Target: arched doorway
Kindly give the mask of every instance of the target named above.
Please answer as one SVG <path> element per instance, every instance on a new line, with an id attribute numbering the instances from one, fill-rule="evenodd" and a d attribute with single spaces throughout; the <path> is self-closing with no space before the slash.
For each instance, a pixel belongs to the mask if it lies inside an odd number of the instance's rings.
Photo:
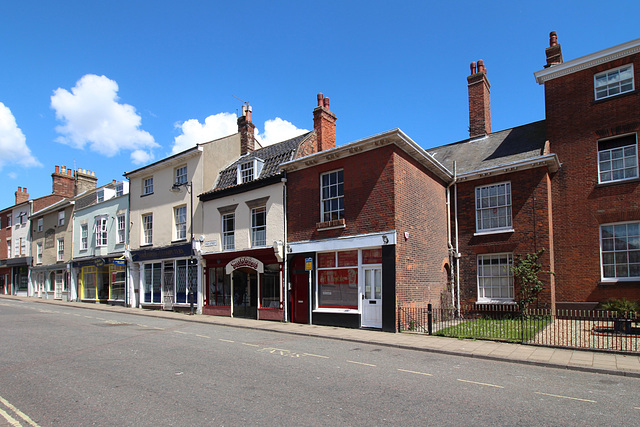
<path id="1" fill-rule="evenodd" d="M 237 317 L 257 319 L 258 297 L 258 276 L 257 271 L 247 268 L 244 268 L 233 271 L 232 275 L 233 291 L 233 316 Z"/>

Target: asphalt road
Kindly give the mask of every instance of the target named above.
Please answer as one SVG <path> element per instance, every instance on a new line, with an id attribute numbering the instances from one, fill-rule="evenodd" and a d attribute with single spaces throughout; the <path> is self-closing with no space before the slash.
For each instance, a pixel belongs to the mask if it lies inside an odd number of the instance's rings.
<path id="1" fill-rule="evenodd" d="M 60 306 L 48 306 L 32 302 L 0 300 L 0 425 L 82 426 L 87 425 L 179 425 L 581 425 L 640 425 L 640 379 L 505 363 L 339 341 Z"/>

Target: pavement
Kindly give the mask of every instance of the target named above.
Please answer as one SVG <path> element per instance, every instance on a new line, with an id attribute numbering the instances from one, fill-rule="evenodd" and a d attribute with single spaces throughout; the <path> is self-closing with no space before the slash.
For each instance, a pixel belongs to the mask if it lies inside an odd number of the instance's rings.
<path id="1" fill-rule="evenodd" d="M 0 298 L 105 311 L 199 323 L 324 338 L 451 355 L 572 370 L 640 378 L 640 354 L 635 355 L 537 346 L 501 342 L 459 339 L 433 336 L 413 332 L 391 333 L 372 330 L 358 329 L 236 318 L 204 315 L 191 315 L 187 313 L 157 310 L 152 310 L 115 306 L 24 297 L 0 295 Z"/>

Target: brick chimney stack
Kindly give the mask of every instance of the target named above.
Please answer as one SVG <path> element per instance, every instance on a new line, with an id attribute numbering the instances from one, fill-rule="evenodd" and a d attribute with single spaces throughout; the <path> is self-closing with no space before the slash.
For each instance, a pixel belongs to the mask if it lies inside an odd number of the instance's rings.
<path id="1" fill-rule="evenodd" d="M 561 49 L 561 45 L 557 41 L 557 34 L 554 30 L 550 34 L 550 43 L 549 47 L 545 49 L 547 63 L 544 68 L 547 68 L 556 65 L 563 64 L 563 59 Z"/>
<path id="2" fill-rule="evenodd" d="M 75 182 L 74 178 L 71 174 L 71 169 L 67 169 L 65 165 L 61 166 L 55 166 L 55 171 L 52 175 L 52 194 L 58 195 L 62 196 L 66 198 L 75 196 Z"/>
<path id="3" fill-rule="evenodd" d="M 237 119 L 238 131 L 240 133 L 241 143 L 241 156 L 251 152 L 255 151 L 255 125 L 251 121 L 251 115 L 252 109 L 250 105 L 244 105 L 242 110 L 243 114 Z"/>
<path id="4" fill-rule="evenodd" d="M 471 138 L 487 135 L 491 133 L 491 119 L 490 96 L 490 84 L 486 75 L 486 69 L 482 60 L 479 60 L 476 66 L 476 62 L 471 62 L 471 73 L 467 78 L 468 82 L 469 104 L 469 133 Z"/>
<path id="5" fill-rule="evenodd" d="M 79 169 L 74 173 L 75 177 L 75 195 L 77 195 L 87 191 L 93 190 L 97 188 L 97 177 L 95 176 L 95 172 L 84 169 Z"/>
<path id="6" fill-rule="evenodd" d="M 324 97 L 322 93 L 317 94 L 318 106 L 313 110 L 314 120 L 314 129 L 316 134 L 317 142 L 316 146 L 318 152 L 333 148 L 336 146 L 336 136 L 335 132 L 337 119 L 335 114 L 329 110 L 330 102 L 328 97 Z"/>
<path id="7" fill-rule="evenodd" d="M 18 191 L 15 192 L 15 203 L 16 205 L 20 204 L 29 200 L 29 195 L 27 191 L 27 188 L 22 189 L 22 187 L 18 187 Z"/>

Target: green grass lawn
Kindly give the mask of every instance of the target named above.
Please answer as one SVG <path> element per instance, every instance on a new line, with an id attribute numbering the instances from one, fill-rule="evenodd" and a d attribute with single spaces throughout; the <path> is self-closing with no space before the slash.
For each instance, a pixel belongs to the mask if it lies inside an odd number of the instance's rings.
<path id="1" fill-rule="evenodd" d="M 461 338 L 486 339 L 513 342 L 526 342 L 546 326 L 552 318 L 546 317 L 532 317 L 509 319 L 477 319 L 465 321 L 456 325 L 447 327 L 434 332 L 434 335 Z"/>

